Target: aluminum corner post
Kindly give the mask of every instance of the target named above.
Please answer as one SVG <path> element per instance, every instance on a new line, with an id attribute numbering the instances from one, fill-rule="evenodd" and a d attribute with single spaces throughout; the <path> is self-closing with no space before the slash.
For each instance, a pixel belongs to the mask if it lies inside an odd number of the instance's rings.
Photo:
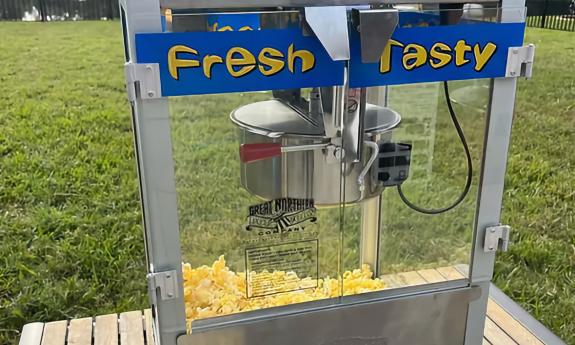
<path id="1" fill-rule="evenodd" d="M 474 228 L 473 244 L 469 277 L 471 285 L 481 287 L 481 297 L 470 303 L 467 318 L 465 345 L 482 345 L 490 284 L 493 274 L 496 252 L 486 252 L 483 247 L 484 243 L 486 228 L 500 223 L 504 184 L 515 102 L 517 78 L 496 78 L 491 81 L 491 94 L 488 109 L 487 122 L 479 184 L 478 203 Z M 525 0 L 502 0 L 501 23 L 525 21 L 517 11 L 506 11 L 506 9 L 516 9 L 525 7 Z"/>
<path id="2" fill-rule="evenodd" d="M 177 337 L 186 332 L 185 307 L 183 297 L 181 261 L 181 251 L 177 207 L 177 201 L 172 150 L 168 102 L 168 98 L 142 99 L 138 94 L 132 104 L 133 127 L 142 206 L 148 273 L 175 271 L 177 276 L 175 285 L 178 290 L 175 298 L 162 298 L 161 292 L 156 289 L 150 294 L 154 316 L 155 340 L 158 345 L 175 345 Z M 160 4 L 158 0 L 120 0 L 124 37 L 128 62 L 136 63 L 135 33 L 146 32 L 161 32 Z"/>

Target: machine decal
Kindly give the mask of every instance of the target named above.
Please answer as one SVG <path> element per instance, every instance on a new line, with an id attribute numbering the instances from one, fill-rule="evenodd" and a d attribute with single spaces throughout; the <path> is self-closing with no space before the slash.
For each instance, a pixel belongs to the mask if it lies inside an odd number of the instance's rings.
<path id="1" fill-rule="evenodd" d="M 136 47 L 138 63 L 158 63 L 160 68 L 160 76 L 162 96 L 166 96 L 253 91 L 327 86 L 344 84 L 344 62 L 332 60 L 318 40 L 313 36 L 304 36 L 300 30 L 286 29 L 288 30 L 259 30 L 140 34 L 136 34 Z"/>
<path id="2" fill-rule="evenodd" d="M 379 63 L 362 63 L 359 35 L 357 32 L 352 33 L 350 71 L 350 87 L 361 87 L 437 81 L 505 77 L 508 48 L 522 45 L 525 25 L 521 23 L 468 23 L 467 24 L 421 27 L 397 28 L 382 54 Z"/>
<path id="3" fill-rule="evenodd" d="M 319 241 L 315 239 L 275 244 L 245 249 L 246 281 L 246 298 L 251 298 L 306 289 L 316 288 L 318 284 L 319 265 L 318 256 Z"/>
<path id="4" fill-rule="evenodd" d="M 312 199 L 282 198 L 249 207 L 249 213 L 247 220 L 246 230 L 256 232 L 260 236 L 304 231 L 309 224 L 315 223 L 317 219 L 315 206 Z"/>

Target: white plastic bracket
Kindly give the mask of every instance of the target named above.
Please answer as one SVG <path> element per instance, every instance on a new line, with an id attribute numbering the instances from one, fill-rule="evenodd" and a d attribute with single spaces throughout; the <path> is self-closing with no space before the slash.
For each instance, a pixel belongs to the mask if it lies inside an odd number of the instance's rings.
<path id="1" fill-rule="evenodd" d="M 129 100 L 134 102 L 137 98 L 146 99 L 162 98 L 161 91 L 161 84 L 160 79 L 159 64 L 155 63 L 143 64 L 129 62 L 125 64 L 125 72 L 126 84 Z"/>
<path id="2" fill-rule="evenodd" d="M 486 227 L 484 246 L 484 252 L 488 253 L 491 252 L 495 252 L 498 250 L 504 251 L 504 252 L 508 250 L 509 241 L 509 237 L 511 229 L 509 225 L 497 225 L 497 226 Z"/>
<path id="3" fill-rule="evenodd" d="M 520 47 L 511 47 L 508 49 L 508 53 L 505 77 L 520 77 L 531 78 L 533 66 L 535 50 L 535 46 L 532 44 Z"/>
<path id="4" fill-rule="evenodd" d="M 159 288 L 160 296 L 161 300 L 170 300 L 179 297 L 178 288 L 177 272 L 174 270 L 168 271 L 149 273 L 147 276 L 148 283 L 148 287 L 150 291 L 149 295 L 153 298 L 152 304 L 156 304 L 154 299 L 155 299 L 157 295 L 157 291 Z"/>

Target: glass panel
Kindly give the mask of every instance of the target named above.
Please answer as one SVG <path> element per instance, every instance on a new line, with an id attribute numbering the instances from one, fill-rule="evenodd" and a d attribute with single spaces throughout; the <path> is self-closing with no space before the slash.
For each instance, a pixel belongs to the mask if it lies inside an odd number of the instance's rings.
<path id="1" fill-rule="evenodd" d="M 449 113 L 442 82 L 349 90 L 342 130 L 329 139 L 326 134 L 331 111 L 317 100 L 337 96 L 337 89 L 331 88 L 201 96 L 170 99 L 170 106 L 184 269 L 186 310 L 188 321 L 323 299 L 465 278 L 457 268 L 469 264 L 486 112 L 489 95 L 489 80 L 449 81 L 451 103 L 469 146 L 473 167 L 470 189 L 461 203 L 449 211 L 430 214 L 413 209 L 441 209 L 453 204 L 461 194 L 467 181 L 465 154 Z M 499 20 L 502 9 L 474 8 L 460 10 L 416 12 L 438 18 L 439 25 Z M 212 15 L 169 14 L 167 29 L 176 31 L 211 30 L 215 28 Z M 255 25 L 262 29 L 300 25 L 291 11 L 281 14 L 264 12 Z M 420 19 L 416 14 L 411 22 L 408 15 L 400 25 L 408 26 Z M 217 23 L 227 22 L 235 30 L 240 30 L 228 18 Z M 524 8 L 506 10 L 517 11 L 517 19 L 524 14 Z M 326 303 L 339 303 L 342 299 L 334 298 Z"/>
<path id="2" fill-rule="evenodd" d="M 397 145 L 407 144 L 411 149 L 407 180 L 397 186 L 390 182 L 383 191 L 354 204 L 346 204 L 343 223 L 343 270 L 354 270 L 352 274 L 344 277 L 344 295 L 365 293 L 373 290 L 403 288 L 422 285 L 466 279 L 465 271 L 470 261 L 487 107 L 489 102 L 490 80 L 448 81 L 451 104 L 458 122 L 462 127 L 472 163 L 471 178 L 468 178 L 467 159 L 463 145 L 452 122 L 443 83 L 426 83 L 367 88 L 367 103 L 381 106 L 398 114 L 402 120 L 397 129 L 380 134 L 375 140 L 379 146 L 379 176 L 371 176 L 377 180 L 393 179 L 393 173 L 401 173 L 397 169 L 388 171 L 381 168 L 395 166 L 400 155 Z M 500 21 L 503 16 L 509 22 L 523 22 L 526 8 L 489 8 L 485 6 L 466 6 L 461 10 L 440 10 L 406 5 L 400 7 L 400 27 L 465 24 Z M 387 142 L 396 153 L 392 154 L 381 153 Z M 369 154 L 369 150 L 364 150 L 364 157 Z M 366 111 L 366 119 L 372 116 Z"/>
<path id="3" fill-rule="evenodd" d="M 388 190 L 384 193 L 381 265 L 383 274 L 428 269 L 437 269 L 441 275 L 434 279 L 458 279 L 464 277 L 452 268 L 458 265 L 468 265 L 470 257 L 484 132 L 486 110 L 489 99 L 489 80 L 448 82 L 454 112 L 463 129 L 473 162 L 473 178 L 470 191 L 462 202 L 451 210 L 440 214 L 424 214 L 407 207 L 396 190 Z M 466 155 L 449 114 L 442 83 L 391 87 L 389 104 L 404 115 L 404 126 L 393 134 L 398 140 L 411 142 L 413 146 L 410 181 L 403 186 L 404 197 L 419 207 L 429 209 L 440 209 L 453 205 L 464 191 L 467 178 Z M 434 273 L 427 271 L 422 275 L 429 274 Z"/>
<path id="4" fill-rule="evenodd" d="M 268 126 L 293 126 L 295 111 L 273 99 L 270 92 L 171 98 L 170 110 L 183 260 L 186 312 L 188 320 L 200 319 L 339 296 L 341 237 L 339 222 L 340 216 L 340 164 L 338 160 L 325 167 L 323 149 L 284 153 L 279 157 L 271 157 L 247 163 L 241 162 L 238 153 L 241 144 L 274 145 L 290 146 L 324 143 L 323 136 L 271 138 L 265 134 Z M 243 151 L 245 160 L 253 159 L 254 154 L 269 154 L 262 151 Z M 322 190 L 316 185 L 321 182 L 326 183 L 330 190 Z M 304 122 L 301 130 L 315 131 Z"/>
<path id="5" fill-rule="evenodd" d="M 364 267 L 344 277 L 344 294 L 356 294 L 381 289 L 401 288 L 466 278 L 460 270 L 469 264 L 475 215 L 478 184 L 489 92 L 489 80 L 449 81 L 450 98 L 459 123 L 463 129 L 472 158 L 473 172 L 470 189 L 463 201 L 451 210 L 437 214 L 426 214 L 413 210 L 401 199 L 397 186 L 387 186 L 380 196 L 367 199 L 357 204 L 345 205 L 343 264 L 344 270 Z M 442 83 L 424 83 L 367 89 L 367 104 L 387 104 L 387 108 L 397 112 L 401 117 L 401 125 L 390 133 L 385 133 L 378 137 L 379 146 L 386 142 L 410 144 L 412 149 L 408 178 L 402 185 L 402 191 L 408 202 L 425 209 L 441 209 L 453 204 L 463 193 L 467 177 L 466 156 L 449 114 Z M 375 271 L 378 280 L 371 279 L 371 271 Z"/>
<path id="6" fill-rule="evenodd" d="M 439 10 L 439 4 L 413 5 L 395 5 L 394 7 L 400 11 L 398 27 L 435 26 L 441 25 L 468 24 L 479 24 L 487 22 L 501 22 L 503 17 L 507 23 L 520 23 L 525 21 L 527 11 L 527 7 L 499 7 L 497 3 L 487 3 L 483 4 L 463 4 L 462 9 L 443 9 Z"/>

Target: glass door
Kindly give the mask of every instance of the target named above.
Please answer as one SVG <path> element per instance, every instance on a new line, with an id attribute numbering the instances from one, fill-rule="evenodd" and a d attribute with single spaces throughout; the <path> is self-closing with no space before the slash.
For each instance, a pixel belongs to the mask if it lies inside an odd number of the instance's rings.
<path id="1" fill-rule="evenodd" d="M 340 189 L 342 172 L 340 159 L 325 159 L 331 152 L 321 123 L 311 123 L 305 111 L 296 109 L 271 92 L 259 92 L 174 98 L 170 100 L 170 110 L 183 261 L 184 294 L 187 320 L 190 321 L 341 296 L 341 204 Z M 280 129 L 284 134 L 277 138 Z"/>

